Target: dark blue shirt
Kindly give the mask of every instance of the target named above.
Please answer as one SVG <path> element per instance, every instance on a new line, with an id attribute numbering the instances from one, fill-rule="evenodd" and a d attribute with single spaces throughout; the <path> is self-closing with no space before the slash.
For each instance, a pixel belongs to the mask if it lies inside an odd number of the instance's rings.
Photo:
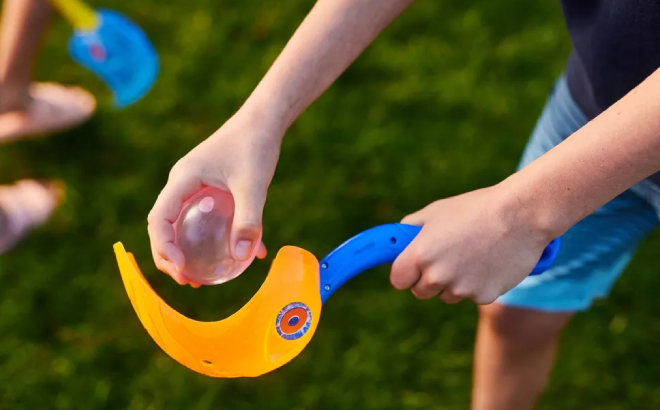
<path id="1" fill-rule="evenodd" d="M 567 81 L 573 97 L 584 112 L 591 120 L 624 96 L 660 67 L 660 0 L 560 0 L 573 45 L 573 49 L 566 68 Z M 660 174 L 656 174 L 651 179 L 660 185 Z"/>

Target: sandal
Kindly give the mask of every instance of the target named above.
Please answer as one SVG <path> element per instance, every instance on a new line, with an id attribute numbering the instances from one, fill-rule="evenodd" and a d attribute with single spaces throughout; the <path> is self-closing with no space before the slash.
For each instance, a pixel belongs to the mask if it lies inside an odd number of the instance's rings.
<path id="1" fill-rule="evenodd" d="M 32 179 L 19 181 L 11 185 L 0 186 L 0 255 L 11 249 L 33 229 L 43 224 L 63 201 L 64 197 L 64 187 L 62 183 L 53 181 L 41 181 Z"/>
<path id="2" fill-rule="evenodd" d="M 94 113 L 96 106 L 96 101 L 92 94 L 82 88 L 74 87 L 69 87 L 54 83 L 35 83 L 30 86 L 29 92 L 31 99 L 26 111 L 11 111 L 0 114 L 0 144 L 12 142 L 25 138 L 67 130 L 81 124 L 89 119 Z"/>

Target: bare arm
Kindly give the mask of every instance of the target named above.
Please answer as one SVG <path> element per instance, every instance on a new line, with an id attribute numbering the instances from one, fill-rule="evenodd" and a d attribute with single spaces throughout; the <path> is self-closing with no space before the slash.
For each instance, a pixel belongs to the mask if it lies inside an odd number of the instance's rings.
<path id="1" fill-rule="evenodd" d="M 547 153 L 500 184 L 454 197 L 440 200 L 405 218 L 402 222 L 423 225 L 422 231 L 393 264 L 391 276 L 392 284 L 399 289 L 410 288 L 417 297 L 424 299 L 437 296 L 447 303 L 454 303 L 466 298 L 481 304 L 491 303 L 526 277 L 538 261 L 542 251 L 550 240 L 561 235 L 571 227 L 622 192 L 660 169 L 660 69 L 639 86 L 599 116 Z"/>
<path id="2" fill-rule="evenodd" d="M 415 0 L 319 0 L 292 37 L 276 61 L 246 102 L 243 108 L 259 116 L 273 121 L 285 130 L 312 102 L 318 98 L 376 37 L 383 29 Z"/>
<path id="3" fill-rule="evenodd" d="M 236 205 L 231 234 L 231 248 L 235 260 L 246 260 L 253 254 L 265 256 L 265 247 L 260 243 L 262 214 L 268 189 L 276 167 L 282 137 L 292 122 L 337 78 L 392 20 L 414 0 L 318 0 L 276 61 L 240 110 L 217 131 L 180 160 L 173 167 L 167 182 L 149 215 L 149 230 L 154 260 L 159 269 L 169 274 L 180 284 L 192 283 L 181 273 L 185 265 L 184 255 L 174 243 L 174 230 L 172 223 L 178 216 L 184 200 L 204 185 L 217 187 L 231 192 Z"/>
<path id="4" fill-rule="evenodd" d="M 534 219 L 536 226 L 554 236 L 559 236 L 570 227 L 624 191 L 660 169 L 660 70 L 658 70 L 630 93 L 553 149 L 505 181 L 518 196 L 528 215 Z"/>

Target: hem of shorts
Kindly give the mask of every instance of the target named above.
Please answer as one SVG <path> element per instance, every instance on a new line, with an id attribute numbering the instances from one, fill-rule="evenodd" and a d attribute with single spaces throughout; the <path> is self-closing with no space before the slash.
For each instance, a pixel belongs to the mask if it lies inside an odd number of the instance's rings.
<path id="1" fill-rule="evenodd" d="M 592 306 L 593 300 L 587 301 L 573 301 L 574 303 L 567 301 L 560 305 L 555 302 L 546 303 L 537 301 L 520 301 L 503 299 L 499 298 L 494 302 L 504 306 L 522 309 L 550 313 L 577 313 L 589 310 Z"/>
<path id="2" fill-rule="evenodd" d="M 629 190 L 646 201 L 653 209 L 660 220 L 660 186 L 653 181 L 648 179 L 644 179 L 637 184 L 629 188 Z"/>

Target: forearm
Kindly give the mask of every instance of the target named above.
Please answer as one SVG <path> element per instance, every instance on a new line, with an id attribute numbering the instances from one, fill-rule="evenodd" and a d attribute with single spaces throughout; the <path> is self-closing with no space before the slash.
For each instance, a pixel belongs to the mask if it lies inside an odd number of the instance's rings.
<path id="1" fill-rule="evenodd" d="M 535 224 L 552 236 L 558 236 L 579 221 L 624 191 L 660 169 L 660 69 L 618 102 L 546 154 L 514 175 L 504 182 L 517 196 L 525 211 L 525 215 L 532 218 Z"/>
<path id="2" fill-rule="evenodd" d="M 256 117 L 276 123 L 285 130 L 311 103 L 323 93 L 392 20 L 402 12 L 414 0 L 319 0 L 297 30 L 273 65 L 241 109 L 254 112 Z"/>

